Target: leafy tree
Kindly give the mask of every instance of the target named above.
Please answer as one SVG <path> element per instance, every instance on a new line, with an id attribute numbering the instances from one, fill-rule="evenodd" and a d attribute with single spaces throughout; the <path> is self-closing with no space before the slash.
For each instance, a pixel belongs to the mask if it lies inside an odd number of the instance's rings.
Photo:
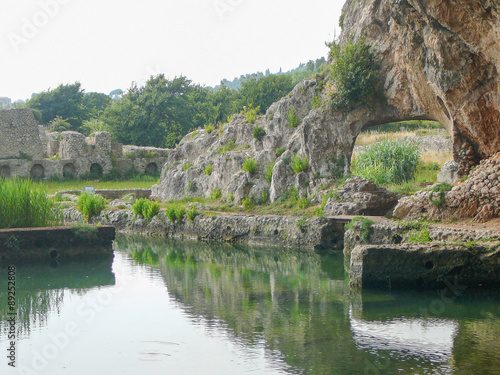
<path id="1" fill-rule="evenodd" d="M 84 112 L 82 104 L 84 93 L 80 83 L 77 82 L 73 84 L 61 85 L 54 90 L 50 90 L 37 94 L 28 101 L 27 106 L 31 108 L 39 110 L 42 114 L 41 124 L 48 124 L 58 116 L 64 119 L 71 125 L 71 130 L 75 130 L 81 126 L 84 118 Z"/>
<path id="2" fill-rule="evenodd" d="M 93 92 L 91 93 L 87 93 L 83 96 L 82 101 L 82 105 L 85 119 L 87 120 L 99 117 L 103 112 L 107 106 L 111 103 L 111 98 L 107 95 L 100 93 Z"/>
<path id="3" fill-rule="evenodd" d="M 289 93 L 293 88 L 294 84 L 290 75 L 270 75 L 270 76 L 258 78 L 252 78 L 242 83 L 242 87 L 240 91 L 241 97 L 241 101 L 240 99 L 241 106 L 252 105 L 255 107 L 260 107 L 263 113 L 270 107 L 270 105 Z"/>
<path id="4" fill-rule="evenodd" d="M 375 96 L 375 88 L 378 77 L 378 65 L 375 63 L 374 58 L 367 45 L 364 38 L 359 38 L 356 43 L 346 43 L 341 46 L 335 42 L 330 44 L 331 49 L 330 54 L 333 59 L 331 71 L 333 80 L 337 91 L 334 95 L 333 102 L 335 108 L 340 109 L 357 102 L 365 105 L 370 106 Z"/>
<path id="5" fill-rule="evenodd" d="M 72 126 L 71 124 L 59 116 L 56 116 L 50 123 L 50 131 L 55 132 L 59 132 L 71 130 Z"/>

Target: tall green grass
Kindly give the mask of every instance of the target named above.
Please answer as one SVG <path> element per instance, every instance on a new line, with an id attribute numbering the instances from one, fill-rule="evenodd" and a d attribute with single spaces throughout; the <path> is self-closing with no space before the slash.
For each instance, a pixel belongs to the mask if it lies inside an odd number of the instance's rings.
<path id="1" fill-rule="evenodd" d="M 0 228 L 45 227 L 58 225 L 62 219 L 62 215 L 59 209 L 55 207 L 55 202 L 47 197 L 45 188 L 41 185 L 28 180 L 17 179 L 7 180 L 0 179 Z"/>
<path id="2" fill-rule="evenodd" d="M 420 160 L 420 153 L 417 146 L 407 142 L 398 142 L 386 141 L 372 145 L 364 152 L 359 155 L 353 162 L 353 173 L 368 179 L 379 185 L 386 184 L 400 184 L 414 180 Z"/>

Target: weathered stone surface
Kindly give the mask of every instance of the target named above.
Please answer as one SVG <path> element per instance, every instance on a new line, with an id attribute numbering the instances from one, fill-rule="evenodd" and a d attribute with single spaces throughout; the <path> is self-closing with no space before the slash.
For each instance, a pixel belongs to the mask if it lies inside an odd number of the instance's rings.
<path id="1" fill-rule="evenodd" d="M 23 154 L 32 158 L 39 159 L 43 157 L 42 144 L 38 124 L 33 115 L 32 110 L 28 109 L 10 109 L 8 110 L 0 110 L 0 158 L 7 158 L 11 157 L 18 158 Z"/>
<path id="2" fill-rule="evenodd" d="M 412 196 L 401 199 L 396 207 L 394 211 L 394 216 L 403 219 L 411 220 L 420 218 L 420 217 L 439 220 L 454 218 L 472 218 L 477 222 L 484 222 L 500 216 L 500 152 L 490 159 L 481 161 L 480 165 L 469 174 L 467 180 L 452 188 L 452 190 L 446 193 L 444 203 L 438 207 L 434 206 L 430 198 L 432 192 L 426 191 L 421 191 Z M 437 193 L 434 193 L 433 199 L 435 199 Z"/>
<path id="3" fill-rule="evenodd" d="M 405 244 L 403 245 L 365 245 L 354 248 L 351 254 L 350 267 L 350 286 L 357 287 L 412 288 L 419 287 L 436 287 L 447 282 L 456 287 L 461 286 L 462 288 L 473 287 L 480 285 L 498 285 L 500 281 L 500 250 L 484 255 L 477 255 L 481 249 L 469 248 L 457 245 L 435 244 Z"/>
<path id="4" fill-rule="evenodd" d="M 446 183 L 453 184 L 457 182 L 458 180 L 458 165 L 455 161 L 451 161 L 444 164 L 437 176 L 437 182 L 440 183 Z"/>
<path id="5" fill-rule="evenodd" d="M 179 222 L 171 222 L 162 211 L 150 221 L 135 216 L 131 210 L 105 210 L 97 217 L 91 220 L 96 223 L 100 222 L 104 225 L 114 225 L 121 233 L 138 234 L 149 236 L 157 236 L 205 241 L 209 240 L 229 242 L 242 242 L 270 246 L 279 246 L 308 249 L 325 250 L 339 250 L 343 249 L 344 225 L 329 219 L 311 218 L 304 221 L 299 217 L 237 215 L 213 216 L 198 215 L 192 222 L 185 218 Z M 70 222 L 81 220 L 81 214 L 74 208 L 65 208 L 63 212 L 65 221 Z"/>
<path id="6" fill-rule="evenodd" d="M 364 34 L 381 67 L 380 87 L 385 95 L 389 106 L 398 120 L 417 118 L 425 118 L 439 121 L 453 137 L 455 159 L 460 165 L 461 172 L 465 173 L 481 159 L 490 157 L 500 150 L 500 100 L 499 96 L 500 32 L 499 2 L 492 0 L 479 1 L 471 0 L 459 0 L 451 2 L 436 0 L 381 0 L 348 0 L 343 9 L 343 23 L 341 42 L 355 41 Z"/>
<path id="7" fill-rule="evenodd" d="M 353 176 L 347 180 L 345 185 L 337 191 L 335 197 L 328 199 L 322 212 L 327 216 L 348 215 L 384 216 L 395 207 L 398 202 L 398 196 L 384 188 L 380 188 L 372 182 L 358 176 Z"/>

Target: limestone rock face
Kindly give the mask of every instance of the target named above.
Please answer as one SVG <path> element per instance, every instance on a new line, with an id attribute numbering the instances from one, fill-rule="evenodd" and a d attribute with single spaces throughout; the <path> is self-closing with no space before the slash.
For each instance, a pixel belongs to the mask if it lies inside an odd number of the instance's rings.
<path id="1" fill-rule="evenodd" d="M 395 216 L 402 219 L 417 219 L 421 217 L 439 220 L 453 218 L 472 218 L 477 222 L 484 222 L 496 217 L 500 217 L 500 152 L 490 159 L 481 161 L 480 165 L 471 172 L 466 181 L 452 188 L 452 190 L 446 193 L 444 202 L 437 207 L 431 201 L 437 198 L 436 193 L 428 191 L 421 191 L 410 197 L 406 197 L 400 200 L 394 211 Z"/>
<path id="2" fill-rule="evenodd" d="M 208 196 L 213 189 L 220 189 L 223 196 L 231 196 L 237 201 L 245 197 L 260 199 L 267 194 L 273 202 L 293 185 L 301 194 L 318 192 L 321 181 L 349 171 L 352 152 L 356 138 L 363 128 L 395 121 L 421 119 L 438 120 L 452 137 L 455 162 L 459 163 L 459 176 L 466 175 L 480 160 L 489 158 L 500 151 L 500 97 L 499 93 L 500 35 L 499 3 L 495 0 L 456 0 L 452 2 L 437 0 L 347 0 L 343 10 L 343 25 L 340 43 L 355 42 L 363 35 L 380 67 L 378 83 L 374 89 L 381 93 L 370 107 L 354 103 L 341 111 L 334 111 L 329 103 L 333 91 L 328 76 L 299 83 L 290 94 L 274 104 L 252 125 L 241 114 L 219 131 L 193 133 L 183 139 L 178 147 L 170 152 L 162 173 L 160 184 L 153 188 L 153 195 L 165 200 L 197 195 Z M 290 163 L 296 156 L 307 159 L 309 167 L 299 175 L 291 169 Z M 245 157 L 257 161 L 257 171 L 251 174 L 241 170 Z M 257 126 L 264 128 L 267 134 L 260 140 L 253 139 L 253 129 Z M 290 126 L 289 114 L 292 107 L 299 120 L 297 127 Z M 268 168 L 274 168 L 270 184 L 264 177 Z M 210 164 L 212 168 L 211 174 L 203 173 Z"/>
<path id="3" fill-rule="evenodd" d="M 398 196 L 388 190 L 379 187 L 372 182 L 363 178 L 357 176 L 353 176 L 347 180 L 344 186 L 338 190 L 335 197 L 328 199 L 322 212 L 327 216 L 346 215 L 360 215 L 383 216 L 395 207 L 398 202 Z"/>
<path id="4" fill-rule="evenodd" d="M 455 161 L 451 161 L 446 163 L 445 163 L 440 172 L 437 176 L 437 182 L 440 183 L 445 183 L 454 184 L 458 179 L 458 165 Z"/>
<path id="5" fill-rule="evenodd" d="M 366 112 L 364 108 L 347 113 L 336 113 L 331 110 L 325 94 L 318 85 L 318 81 L 312 80 L 299 83 L 288 96 L 270 106 L 265 115 L 259 117 L 254 124 L 250 124 L 243 115 L 235 115 L 232 121 L 221 129 L 209 132 L 202 130 L 187 135 L 174 150 L 170 152 L 162 172 L 160 184 L 153 187 L 152 195 L 164 200 L 195 196 L 209 196 L 214 189 L 221 189 L 222 197 L 228 197 L 231 193 L 235 203 L 246 197 L 258 199 L 267 194 L 273 202 L 292 186 L 296 186 L 301 194 L 313 192 L 318 189 L 320 178 L 328 178 L 332 176 L 332 170 L 336 168 L 343 174 L 349 170 L 350 156 L 355 139 L 356 125 Z M 308 161 L 309 167 L 300 173 L 295 173 L 291 166 L 293 159 L 299 157 Z M 256 160 L 257 169 L 253 174 L 242 170 L 245 159 Z M 291 127 L 288 114 L 292 107 L 300 122 L 296 127 Z M 265 128 L 266 135 L 260 140 L 254 139 L 253 132 L 255 127 Z M 323 99 L 323 104 L 318 108 L 313 108 L 312 102 L 316 96 Z M 273 172 L 269 183 L 265 177 L 268 168 Z"/>
<path id="6" fill-rule="evenodd" d="M 343 26 L 340 42 L 355 41 L 363 34 L 381 66 L 380 86 L 394 115 L 396 120 L 425 118 L 439 121 L 453 137 L 455 159 L 460 165 L 461 174 L 465 174 L 482 159 L 490 157 L 500 150 L 500 78 L 499 74 L 500 60 L 500 3 L 495 0 L 458 0 L 454 1 L 426 0 L 348 0 L 343 9 Z"/>

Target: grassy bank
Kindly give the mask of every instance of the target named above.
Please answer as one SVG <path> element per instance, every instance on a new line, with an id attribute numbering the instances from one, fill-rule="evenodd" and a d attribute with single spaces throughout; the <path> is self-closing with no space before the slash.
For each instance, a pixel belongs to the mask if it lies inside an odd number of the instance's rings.
<path id="1" fill-rule="evenodd" d="M 68 190 L 80 190 L 85 186 L 92 186 L 98 189 L 110 189 L 114 190 L 119 189 L 150 189 L 152 185 L 160 181 L 156 178 L 146 176 L 139 178 L 135 178 L 127 180 L 113 181 L 78 180 L 46 181 L 41 183 L 46 190 L 48 194 L 55 194 L 56 192 Z"/>

